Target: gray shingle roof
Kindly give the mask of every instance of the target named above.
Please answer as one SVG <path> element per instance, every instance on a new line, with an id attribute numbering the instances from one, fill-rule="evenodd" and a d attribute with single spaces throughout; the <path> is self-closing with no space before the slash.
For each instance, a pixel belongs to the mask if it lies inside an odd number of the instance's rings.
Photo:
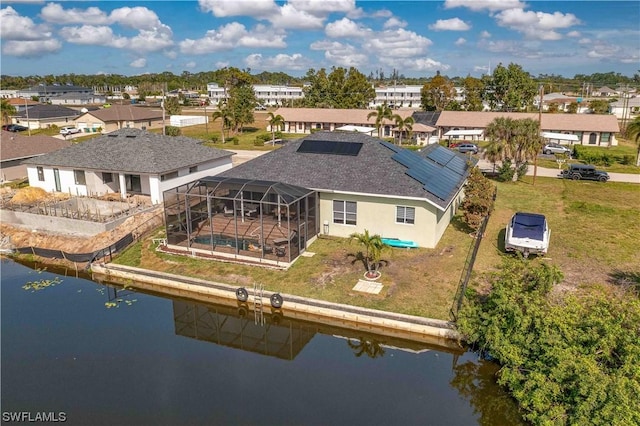
<path id="1" fill-rule="evenodd" d="M 72 167 L 81 169 L 100 170 L 118 172 L 159 174 L 203 163 L 216 159 L 235 155 L 232 152 L 205 146 L 198 140 L 190 138 L 165 136 L 136 129 L 129 128 L 116 131 L 27 161 L 24 163 L 45 166 Z"/>
<path id="2" fill-rule="evenodd" d="M 221 176 L 248 179 L 254 179 L 276 181 L 323 191 L 339 191 L 387 196 L 420 198 L 428 200 L 442 209 L 446 208 L 457 192 L 450 195 L 447 200 L 442 200 L 424 189 L 424 185 L 406 174 L 407 168 L 391 157 L 396 153 L 384 145 L 382 140 L 356 132 L 317 132 L 302 139 L 290 142 L 281 148 L 239 165 L 219 175 Z M 364 143 L 357 156 L 296 152 L 303 140 L 322 140 L 342 142 L 357 142 Z M 455 184 L 455 188 L 460 188 L 466 179 L 466 172 Z M 448 149 L 440 146 L 433 146 L 426 149 Z M 423 161 L 432 161 L 421 156 L 416 156 Z"/>
<path id="3" fill-rule="evenodd" d="M 26 118 L 28 115 L 29 119 L 34 120 L 52 118 L 64 118 L 69 117 L 74 118 L 80 115 L 80 113 L 73 109 L 58 105 L 38 104 L 28 107 L 28 114 L 27 111 L 20 111 L 15 117 Z"/>

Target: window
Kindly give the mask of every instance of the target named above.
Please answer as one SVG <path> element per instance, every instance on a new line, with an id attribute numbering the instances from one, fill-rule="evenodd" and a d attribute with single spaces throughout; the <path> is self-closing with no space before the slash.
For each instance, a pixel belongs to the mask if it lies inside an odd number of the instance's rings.
<path id="1" fill-rule="evenodd" d="M 103 172 L 102 175 L 102 179 L 104 183 L 109 183 L 113 182 L 113 174 L 111 173 L 107 173 Z"/>
<path id="2" fill-rule="evenodd" d="M 161 176 L 161 181 L 164 181 L 178 177 L 178 172 L 176 171 L 162 175 Z"/>
<path id="3" fill-rule="evenodd" d="M 86 185 L 86 179 L 84 170 L 74 170 L 75 184 L 78 185 Z"/>
<path id="4" fill-rule="evenodd" d="M 189 169 L 189 174 L 194 173 L 198 171 L 198 166 L 191 166 Z"/>
<path id="5" fill-rule="evenodd" d="M 415 223 L 415 208 L 413 207 L 400 206 L 396 206 L 396 223 L 413 224 Z"/>
<path id="6" fill-rule="evenodd" d="M 601 135 L 601 143 L 609 143 L 610 139 L 610 133 L 608 132 L 602 132 Z"/>
<path id="7" fill-rule="evenodd" d="M 44 172 L 43 167 L 37 167 L 37 173 L 39 182 L 40 181 L 45 181 L 44 174 Z"/>
<path id="8" fill-rule="evenodd" d="M 357 213 L 357 203 L 351 201 L 333 200 L 333 222 L 339 224 L 356 225 Z"/>

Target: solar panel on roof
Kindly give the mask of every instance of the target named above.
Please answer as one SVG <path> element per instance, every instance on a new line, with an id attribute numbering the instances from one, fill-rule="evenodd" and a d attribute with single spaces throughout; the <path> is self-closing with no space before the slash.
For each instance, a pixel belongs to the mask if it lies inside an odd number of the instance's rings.
<path id="1" fill-rule="evenodd" d="M 458 156 L 454 156 L 447 164 L 446 166 L 453 171 L 461 176 L 464 175 L 467 169 L 467 163 L 465 159 L 461 158 Z"/>
<path id="2" fill-rule="evenodd" d="M 304 140 L 300 145 L 296 152 L 304 153 L 325 154 L 342 155 L 357 156 L 364 143 L 358 142 L 343 142 L 319 140 Z"/>
<path id="3" fill-rule="evenodd" d="M 450 161 L 452 157 L 455 157 L 455 153 L 445 148 L 438 148 L 431 151 L 426 157 L 444 166 Z"/>

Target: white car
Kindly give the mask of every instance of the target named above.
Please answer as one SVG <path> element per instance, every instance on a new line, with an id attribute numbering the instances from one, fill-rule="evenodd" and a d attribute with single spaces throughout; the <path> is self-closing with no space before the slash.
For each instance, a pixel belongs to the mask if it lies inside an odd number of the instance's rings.
<path id="1" fill-rule="evenodd" d="M 66 126 L 61 128 L 59 133 L 66 136 L 66 135 L 79 133 L 82 131 L 81 130 L 72 126 Z"/>
<path id="2" fill-rule="evenodd" d="M 555 143 L 547 143 L 543 148 L 543 153 L 548 155 L 553 154 L 563 154 L 570 155 L 572 151 L 571 149 L 565 146 Z"/>

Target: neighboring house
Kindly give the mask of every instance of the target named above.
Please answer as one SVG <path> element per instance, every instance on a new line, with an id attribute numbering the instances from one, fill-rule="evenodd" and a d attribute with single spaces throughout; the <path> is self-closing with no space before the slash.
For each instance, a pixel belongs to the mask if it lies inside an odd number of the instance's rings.
<path id="1" fill-rule="evenodd" d="M 265 85 L 255 84 L 253 86 L 254 92 L 259 103 L 270 106 L 284 105 L 289 104 L 296 100 L 303 99 L 304 95 L 302 87 L 295 86 L 275 85 Z M 207 91 L 211 104 L 216 106 L 228 98 L 228 92 L 226 88 L 220 86 L 216 83 L 207 83 Z"/>
<path id="2" fill-rule="evenodd" d="M 614 134 L 620 131 L 617 119 L 614 115 L 584 114 L 542 114 L 541 132 L 563 133 L 577 136 L 578 140 L 575 144 L 601 146 L 614 146 L 618 144 Z M 442 111 L 439 116 L 436 125 L 441 139 L 446 133 L 451 134 L 459 133 L 456 138 L 462 140 L 478 138 L 485 139 L 483 132 L 486 128 L 496 117 L 508 117 L 514 120 L 528 118 L 538 121 L 539 113 L 478 112 Z M 481 130 L 478 135 L 470 135 L 469 130 Z"/>
<path id="3" fill-rule="evenodd" d="M 43 135 L 26 136 L 16 132 L 12 132 L 2 131 L 0 137 L 0 181 L 7 181 L 21 179 L 27 177 L 27 166 L 23 164 L 23 161 L 29 159 L 70 146 L 71 142 L 49 136 Z"/>
<path id="4" fill-rule="evenodd" d="M 19 112 L 24 111 L 29 107 L 40 104 L 39 102 L 31 100 L 32 99 L 13 98 L 9 98 L 7 102 L 15 108 L 16 112 Z"/>
<path id="5" fill-rule="evenodd" d="M 47 103 L 51 102 L 52 103 L 57 99 L 63 96 L 71 94 L 83 97 L 90 98 L 93 96 L 94 92 L 92 88 L 70 85 L 63 85 L 57 84 L 49 85 L 43 84 L 41 85 L 37 85 L 26 89 L 18 90 L 17 95 L 18 97 L 30 99 L 34 97 L 38 98 L 40 102 Z"/>
<path id="6" fill-rule="evenodd" d="M 30 185 L 49 191 L 65 192 L 77 195 L 99 195 L 109 193 L 120 193 L 123 199 L 132 194 L 149 195 L 153 204 L 161 203 L 163 191 L 205 176 L 215 175 L 230 168 L 232 152 L 204 146 L 201 141 L 192 138 L 164 136 L 136 129 L 122 129 L 105 135 L 26 161 Z"/>
<path id="7" fill-rule="evenodd" d="M 591 94 L 592 96 L 601 97 L 606 97 L 615 96 L 618 94 L 618 90 L 612 89 L 606 86 L 604 86 L 600 88 L 592 91 Z"/>
<path id="8" fill-rule="evenodd" d="M 79 93 L 65 93 L 50 100 L 50 103 L 54 105 L 81 105 L 104 104 L 106 101 L 106 96 L 104 95 L 87 94 Z"/>
<path id="9" fill-rule="evenodd" d="M 372 234 L 412 241 L 423 247 L 435 248 L 463 200 L 463 188 L 471 166 L 465 156 L 436 144 L 415 152 L 358 132 L 316 132 L 215 176 L 202 179 L 167 192 L 164 197 L 167 229 L 167 241 L 171 249 L 263 262 L 292 262 L 318 234 L 346 237 L 367 230 Z"/>
<path id="10" fill-rule="evenodd" d="M 281 128 L 284 133 L 307 134 L 321 130 L 332 131 L 336 129 L 347 125 L 369 127 L 375 127 L 376 117 L 366 118 L 373 110 L 361 109 L 341 109 L 319 108 L 278 108 L 273 114 L 282 116 L 284 120 L 284 124 Z M 382 135 L 377 135 L 381 137 L 393 137 L 392 130 L 395 126 L 395 121 L 385 119 L 381 128 Z M 392 113 L 400 115 L 403 119 L 412 115 L 413 111 L 409 110 L 397 110 Z M 378 134 L 376 129 L 374 135 Z M 270 132 L 270 125 L 268 129 Z"/>
<path id="11" fill-rule="evenodd" d="M 423 86 L 419 85 L 392 85 L 375 87 L 375 97 L 373 101 L 369 103 L 368 107 L 374 109 L 378 106 L 385 104 L 389 105 L 392 108 L 420 108 L 421 102 L 421 90 Z"/>
<path id="12" fill-rule="evenodd" d="M 0 99 L 8 99 L 17 98 L 17 90 L 7 89 L 0 89 Z"/>
<path id="13" fill-rule="evenodd" d="M 17 113 L 11 118 L 14 123 L 23 125 L 33 129 L 45 129 L 55 125 L 59 127 L 74 124 L 73 120 L 81 113 L 77 110 L 57 105 L 41 104 L 35 104 Z"/>
<path id="14" fill-rule="evenodd" d="M 583 102 L 581 98 L 568 96 L 562 93 L 550 93 L 543 96 L 543 102 L 542 107 L 543 111 L 548 111 L 551 105 L 553 104 L 557 105 L 557 111 L 562 112 L 566 112 L 569 110 L 569 106 L 574 103 L 579 105 Z M 534 105 L 539 107 L 539 96 L 536 96 L 534 100 Z"/>
<path id="15" fill-rule="evenodd" d="M 633 97 L 629 98 L 624 98 L 616 101 L 609 104 L 609 112 L 615 115 L 619 119 L 628 119 L 632 120 L 639 116 L 640 112 L 640 97 Z"/>
<path id="16" fill-rule="evenodd" d="M 131 105 L 113 105 L 107 108 L 104 108 L 93 111 L 88 111 L 76 118 L 75 123 L 78 128 L 86 132 L 96 131 L 99 129 L 104 133 L 108 133 L 118 129 L 129 128 L 145 129 L 160 128 L 163 126 L 163 114 L 162 110 L 148 108 Z M 169 125 L 169 116 L 166 116 L 166 125 Z"/>

